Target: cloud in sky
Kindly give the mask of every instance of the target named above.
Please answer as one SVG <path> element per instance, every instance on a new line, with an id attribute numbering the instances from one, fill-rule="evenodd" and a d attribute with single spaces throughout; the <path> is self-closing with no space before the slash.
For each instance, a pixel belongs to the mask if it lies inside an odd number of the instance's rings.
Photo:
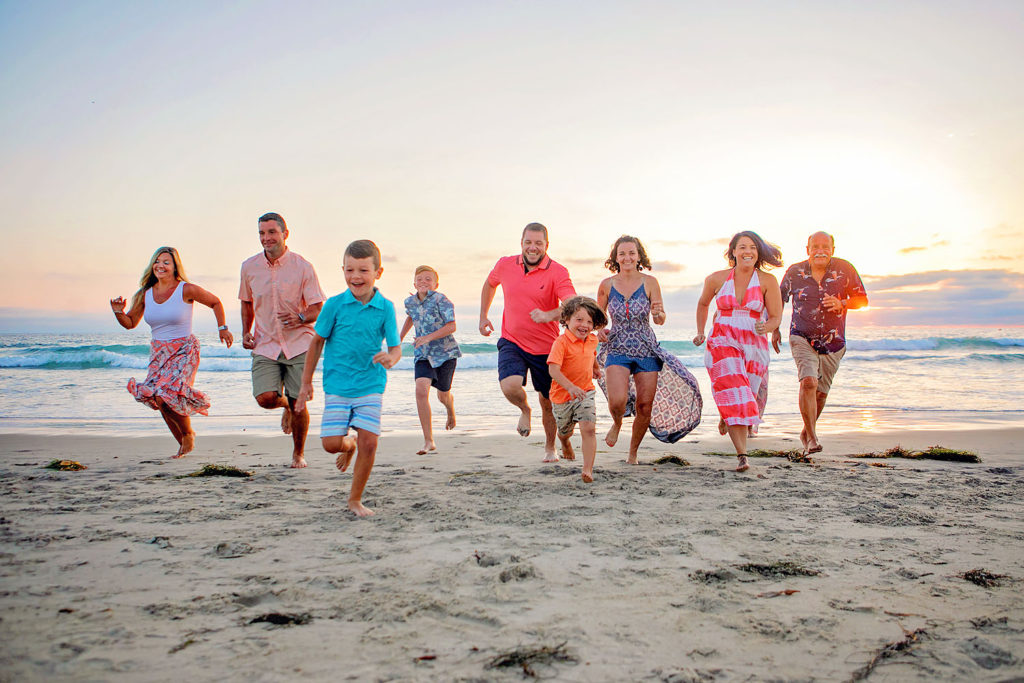
<path id="1" fill-rule="evenodd" d="M 947 240 L 942 240 L 929 245 L 915 246 L 911 246 L 899 249 L 899 254 L 908 254 L 918 252 L 923 252 L 935 248 L 949 245 L 951 243 Z"/>
<path id="2" fill-rule="evenodd" d="M 653 270 L 659 273 L 677 273 L 682 272 L 688 268 L 683 264 L 671 261 L 664 260 L 660 260 L 653 263 Z"/>

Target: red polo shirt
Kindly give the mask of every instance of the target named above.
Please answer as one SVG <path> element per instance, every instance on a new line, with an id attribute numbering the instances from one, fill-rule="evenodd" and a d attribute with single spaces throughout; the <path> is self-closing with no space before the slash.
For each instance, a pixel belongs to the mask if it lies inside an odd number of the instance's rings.
<path id="1" fill-rule="evenodd" d="M 501 337 L 513 342 L 527 353 L 546 356 L 559 333 L 559 322 L 534 323 L 529 312 L 535 309 L 547 311 L 557 308 L 560 302 L 577 295 L 567 269 L 546 256 L 538 266 L 526 273 L 521 255 L 499 258 L 486 280 L 493 287 L 501 285 L 503 289 L 504 305 L 501 328 Z"/>

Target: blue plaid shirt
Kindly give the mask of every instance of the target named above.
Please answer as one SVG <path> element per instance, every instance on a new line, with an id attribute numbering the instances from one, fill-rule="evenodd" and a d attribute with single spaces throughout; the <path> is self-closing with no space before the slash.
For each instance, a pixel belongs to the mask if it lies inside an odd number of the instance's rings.
<path id="1" fill-rule="evenodd" d="M 415 337 L 421 337 L 432 333 L 449 323 L 455 321 L 454 306 L 446 296 L 436 291 L 429 291 L 422 302 L 415 294 L 405 299 L 405 311 L 414 323 Z M 427 360 L 432 367 L 438 367 L 447 361 L 462 355 L 458 344 L 453 335 L 449 335 L 415 348 L 414 357 L 416 361 Z"/>

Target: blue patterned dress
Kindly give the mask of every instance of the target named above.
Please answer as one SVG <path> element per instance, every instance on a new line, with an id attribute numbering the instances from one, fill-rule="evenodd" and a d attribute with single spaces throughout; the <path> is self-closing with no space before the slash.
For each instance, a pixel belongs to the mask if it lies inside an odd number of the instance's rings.
<path id="1" fill-rule="evenodd" d="M 702 399 L 697 381 L 677 357 L 664 349 L 658 342 L 650 323 L 651 303 L 644 286 L 640 285 L 627 299 L 611 285 L 608 303 L 608 313 L 611 323 L 607 341 L 602 344 L 598 359 L 602 366 L 608 353 L 637 358 L 653 357 L 662 361 L 653 407 L 649 431 L 658 440 L 667 443 L 674 443 L 696 428 L 700 421 L 702 409 Z M 634 414 L 635 398 L 635 386 L 631 376 L 626 411 L 627 416 Z M 598 382 L 606 397 L 608 396 L 603 376 Z"/>

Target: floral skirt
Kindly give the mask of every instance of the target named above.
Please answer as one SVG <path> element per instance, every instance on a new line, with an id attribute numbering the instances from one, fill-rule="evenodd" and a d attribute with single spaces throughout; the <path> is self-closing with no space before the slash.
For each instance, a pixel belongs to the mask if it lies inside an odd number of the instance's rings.
<path id="1" fill-rule="evenodd" d="M 200 343 L 194 335 L 166 341 L 152 340 L 151 345 L 151 355 L 147 377 L 139 384 L 134 377 L 129 380 L 127 390 L 139 401 L 159 411 L 158 397 L 172 410 L 181 415 L 187 416 L 197 413 L 206 415 L 211 404 L 206 394 L 192 387 L 200 359 Z"/>

